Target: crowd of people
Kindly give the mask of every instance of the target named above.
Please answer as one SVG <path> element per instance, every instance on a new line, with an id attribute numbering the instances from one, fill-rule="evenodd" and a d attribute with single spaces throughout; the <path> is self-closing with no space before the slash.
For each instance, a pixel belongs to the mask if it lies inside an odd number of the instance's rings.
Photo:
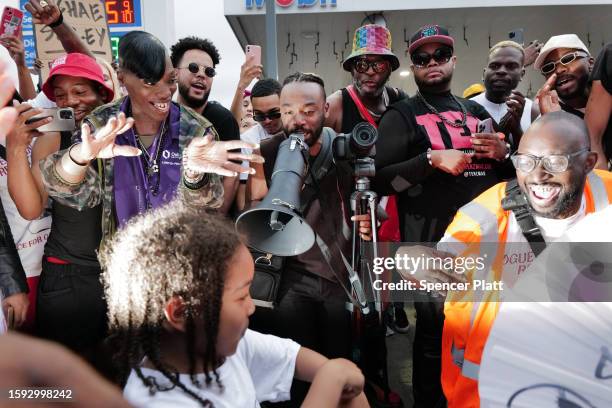
<path id="1" fill-rule="evenodd" d="M 410 69 L 418 90 L 414 96 L 387 84 L 400 63 L 391 48 L 391 34 L 385 26 L 370 24 L 356 28 L 352 51 L 341 66 L 350 74 L 350 85 L 327 95 L 323 77 L 314 73 L 293 72 L 281 81 L 264 77 L 265 68 L 249 58 L 244 62 L 230 109 L 209 98 L 221 57 L 213 42 L 195 36 L 179 39 L 169 50 L 153 34 L 134 30 L 120 39 L 116 66 L 96 58 L 64 22 L 59 7 L 51 0 L 29 0 L 26 6 L 36 23 L 51 27 L 67 53 L 54 60 L 38 92 L 25 65 L 23 42 L 13 35 L 0 38 L 0 278 L 2 309 L 0 324 L 0 353 L 11 358 L 0 360 L 1 385 L 12 388 L 39 385 L 75 388 L 75 401 L 85 406 L 333 407 L 402 407 L 400 396 L 389 387 L 385 335 L 411 329 L 403 303 L 384 300 L 378 314 L 361 315 L 349 282 L 352 227 L 364 242 L 374 239 L 370 214 L 353 215 L 351 206 L 354 178 L 352 166 L 334 158 L 333 139 L 365 122 L 378 129 L 371 189 L 380 195 L 377 241 L 458 244 L 467 251 L 484 242 L 496 244 L 499 252 L 539 252 L 530 244 L 554 242 L 584 218 L 607 207 L 612 200 L 612 44 L 607 44 L 596 59 L 576 34 L 554 35 L 544 43 L 502 41 L 490 48 L 481 83 L 466 87 L 463 98 L 450 92 L 457 61 L 454 39 L 446 28 L 434 24 L 419 28 L 409 40 Z M 453 296 L 416 291 L 412 383 L 414 407 L 479 407 L 478 372 L 486 340 L 498 310 L 497 302 L 455 301 Z M 267 196 L 281 145 L 291 134 L 300 134 L 308 148 L 298 213 L 316 233 L 316 243 L 304 253 L 273 260 L 282 273 L 270 308 L 255 307 L 249 291 L 258 278 L 254 257 L 231 221 Z M 44 109 L 58 107 L 74 111 L 75 130 L 40 132 L 53 118 L 44 116 Z M 538 69 L 545 82 L 533 101 L 516 89 L 527 69 Z M 523 270 L 495 262 L 492 274 L 513 283 Z M 505 196 L 522 196 L 523 213 L 504 207 Z M 20 357 L 22 345 L 32 351 Z M 14 330 L 48 341 L 37 341 Z M 444 279 L 459 279 L 449 272 Z"/>

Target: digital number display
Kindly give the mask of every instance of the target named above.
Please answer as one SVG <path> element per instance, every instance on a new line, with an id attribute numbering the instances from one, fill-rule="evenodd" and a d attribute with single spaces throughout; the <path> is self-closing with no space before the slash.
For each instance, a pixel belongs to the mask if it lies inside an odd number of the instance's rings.
<path id="1" fill-rule="evenodd" d="M 141 18 L 140 17 L 140 1 L 136 0 L 105 0 L 105 5 L 107 16 L 107 21 L 109 25 L 118 25 L 127 26 L 140 25 Z"/>
<path id="2" fill-rule="evenodd" d="M 113 60 L 117 60 L 118 58 L 118 53 L 119 43 L 120 37 L 116 36 L 111 36 L 110 38 L 111 48 L 113 59 Z"/>

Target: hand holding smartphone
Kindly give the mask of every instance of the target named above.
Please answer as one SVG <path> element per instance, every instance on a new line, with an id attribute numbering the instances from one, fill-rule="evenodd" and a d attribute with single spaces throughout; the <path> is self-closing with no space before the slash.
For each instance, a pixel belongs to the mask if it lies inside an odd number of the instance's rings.
<path id="1" fill-rule="evenodd" d="M 486 119 L 478 122 L 477 129 L 477 133 L 494 133 L 493 124 L 492 125 L 492 120 L 490 117 Z"/>
<path id="2" fill-rule="evenodd" d="M 252 62 L 252 65 L 261 65 L 261 47 L 258 45 L 246 45 L 246 60 Z"/>
<path id="3" fill-rule="evenodd" d="M 23 12 L 20 10 L 9 6 L 5 6 L 3 11 L 2 18 L 0 24 L 0 37 L 8 35 L 19 37 L 21 35 L 21 31 L 23 18 Z"/>
<path id="4" fill-rule="evenodd" d="M 52 121 L 36 129 L 40 132 L 51 132 L 74 131 L 76 127 L 74 112 L 72 108 L 46 108 L 38 115 L 32 117 L 25 122 L 26 124 L 30 124 L 51 116 Z"/>

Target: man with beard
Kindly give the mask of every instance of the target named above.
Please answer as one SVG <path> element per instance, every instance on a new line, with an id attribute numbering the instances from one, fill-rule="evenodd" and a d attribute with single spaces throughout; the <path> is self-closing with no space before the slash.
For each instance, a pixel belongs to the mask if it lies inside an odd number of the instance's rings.
<path id="1" fill-rule="evenodd" d="M 401 89 L 386 86 L 392 72 L 400 67 L 399 59 L 391 51 L 392 40 L 390 31 L 385 27 L 380 25 L 370 24 L 358 28 L 355 32 L 352 52 L 343 62 L 344 70 L 350 72 L 352 77 L 352 84 L 337 91 L 328 97 L 329 113 L 325 125 L 332 128 L 339 133 L 350 133 L 358 123 L 368 122 L 377 127 L 382 115 L 389 105 L 401 100 L 407 96 Z M 390 219 L 384 220 L 379 230 L 379 240 L 384 241 L 399 241 L 399 230 L 395 197 L 383 197 L 381 203 Z M 399 333 L 408 333 L 409 323 L 401 301 L 388 309 L 388 325 L 395 331 Z"/>
<path id="2" fill-rule="evenodd" d="M 547 79 L 546 83 L 540 90 L 536 98 L 539 102 L 541 114 L 560 109 L 573 114 L 581 118 L 585 117 L 587 103 L 591 93 L 590 76 L 594 66 L 594 60 L 591 56 L 588 49 L 576 34 L 565 34 L 551 37 L 544 46 L 534 65 Z M 592 148 L 598 155 L 597 168 L 606 169 L 606 162 L 612 155 L 612 143 L 599 140 L 591 134 Z M 604 125 L 604 134 L 612 134 L 612 122 L 608 121 Z"/>
<path id="3" fill-rule="evenodd" d="M 478 121 L 491 118 L 485 109 L 475 102 L 451 95 L 450 89 L 456 58 L 453 54 L 454 41 L 445 28 L 435 25 L 421 27 L 410 39 L 409 51 L 412 63 L 411 67 L 418 89 L 417 95 L 390 106 L 381 119 L 376 150 L 376 184 L 380 194 L 397 194 L 401 234 L 403 242 L 435 242 L 439 240 L 458 209 L 482 192 L 502 179 L 502 172 L 509 164 L 510 145 L 506 144 L 501 134 L 476 134 Z M 413 369 L 413 388 L 416 407 L 443 407 L 444 400 L 440 383 L 440 354 L 443 318 L 441 302 L 435 302 L 427 296 L 419 294 L 415 306 L 417 313 Z"/>
<path id="4" fill-rule="evenodd" d="M 352 84 L 334 93 L 328 97 L 329 109 L 329 115 L 324 124 L 339 133 L 350 133 L 357 123 L 373 120 L 377 125 L 382 114 L 387 108 L 387 106 L 407 96 L 404 92 L 396 88 L 386 86 L 392 72 L 399 68 L 400 62 L 391 50 L 391 34 L 387 28 L 383 26 L 371 24 L 360 27 L 355 31 L 352 53 L 343 62 L 344 70 L 350 72 L 352 77 Z M 351 92 L 367 110 L 362 113 L 351 95 Z"/>
<path id="5" fill-rule="evenodd" d="M 561 238 L 568 229 L 589 214 L 606 208 L 612 199 L 612 176 L 608 171 L 593 170 L 598 156 L 590 148 L 588 132 L 584 121 L 565 112 L 552 112 L 544 115 L 530 126 L 511 160 L 516 168 L 518 192 L 526 199 L 526 207 L 543 241 L 549 243 Z M 486 271 L 487 275 L 503 280 L 505 289 L 510 288 L 522 272 L 528 268 L 535 257 L 531 246 L 533 230 L 524 235 L 521 220 L 517 220 L 516 213 L 503 208 L 502 201 L 508 194 L 506 182 L 494 186 L 460 209 L 440 243 L 445 249 L 461 247 L 458 255 L 481 253 L 479 249 L 481 243 L 496 244 L 497 261 L 491 261 L 491 269 Z M 490 301 L 478 303 L 463 300 L 457 292 L 446 296 L 442 359 L 442 382 L 449 408 L 480 407 L 478 391 L 478 373 L 484 347 L 500 303 Z M 483 296 L 491 300 L 500 299 L 487 291 Z M 524 316 L 529 316 L 530 311 L 527 303 Z M 505 259 L 520 259 L 516 262 L 505 262 Z"/>
<path id="6" fill-rule="evenodd" d="M 171 60 L 173 65 L 178 71 L 178 102 L 194 110 L 211 122 L 218 134 L 220 139 L 224 141 L 235 140 L 240 140 L 240 132 L 238 124 L 231 112 L 216 101 L 209 101 L 209 97 L 216 72 L 215 67 L 219 64 L 220 56 L 217 48 L 208 40 L 192 36 L 183 38 L 171 47 Z M 226 178 L 224 180 L 224 201 L 220 211 L 227 214 L 233 202 L 238 188 L 239 180 L 235 177 Z"/>
<path id="7" fill-rule="evenodd" d="M 516 88 L 525 74 L 524 64 L 525 52 L 522 46 L 512 41 L 503 41 L 490 48 L 487 64 L 483 72 L 483 81 L 485 88 L 485 93 L 476 96 L 471 99 L 482 105 L 499 125 L 504 133 L 512 136 L 514 144 L 518 144 L 523 133 L 539 113 L 532 101 L 524 97 Z"/>
<path id="8" fill-rule="evenodd" d="M 265 166 L 253 164 L 257 173 L 263 173 L 269 184 L 280 143 L 291 133 L 303 133 L 305 143 L 309 146 L 309 171 L 301 197 L 304 218 L 325 244 L 330 252 L 327 259 L 318 244 L 303 254 L 285 258 L 285 262 L 276 305 L 274 309 L 259 308 L 251 318 L 251 327 L 258 331 L 292 339 L 330 358 L 351 357 L 351 325 L 350 314 L 346 307 L 347 297 L 345 289 L 350 291 L 341 253 L 349 254 L 351 240 L 348 214 L 351 210 L 348 206 L 353 185 L 352 170 L 347 166 L 333 161 L 331 146 L 335 133 L 332 129 L 324 127 L 328 107 L 326 100 L 323 79 L 313 74 L 295 73 L 285 79 L 280 97 L 280 105 L 284 134 L 276 135 L 261 143 L 261 152 L 265 159 Z M 292 402 L 278 406 L 299 407 L 306 394 L 309 384 L 297 381 L 291 388 Z M 362 215 L 358 217 L 362 239 L 370 239 L 369 215 Z M 266 192 L 257 196 L 251 196 L 252 200 L 262 199 Z"/>

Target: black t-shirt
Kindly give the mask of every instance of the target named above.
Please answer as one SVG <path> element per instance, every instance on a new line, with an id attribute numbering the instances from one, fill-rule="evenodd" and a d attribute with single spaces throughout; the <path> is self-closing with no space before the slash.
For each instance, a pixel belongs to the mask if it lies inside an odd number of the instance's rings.
<path id="1" fill-rule="evenodd" d="M 202 115 L 203 116 L 210 121 L 219 135 L 220 139 L 224 141 L 235 140 L 240 140 L 240 136 L 239 127 L 237 122 L 230 111 L 217 102 L 213 101 L 209 101 L 206 105 Z"/>
<path id="2" fill-rule="evenodd" d="M 592 72 L 592 80 L 600 80 L 608 93 L 612 94 L 612 43 L 608 43 L 601 51 L 595 62 Z"/>
<path id="3" fill-rule="evenodd" d="M 426 155 L 427 148 L 434 150 L 456 149 L 468 152 L 473 151 L 470 139 L 471 134 L 476 132 L 478 121 L 491 117 L 482 106 L 473 101 L 457 97 L 458 101 L 467 109 L 467 121 L 464 127 L 456 128 L 446 124 L 434 113 L 429 111 L 420 99 L 412 96 L 389 107 L 381 119 L 377 146 L 376 165 L 377 171 L 376 188 L 382 195 L 397 194 L 402 240 L 408 242 L 436 242 L 441 238 L 458 209 L 501 180 L 514 176 L 510 161 L 501 163 L 493 160 L 473 160 L 463 174 L 455 176 L 433 168 L 429 165 Z M 422 94 L 426 99 L 441 115 L 452 121 L 461 120 L 462 115 L 459 107 L 449 94 Z"/>
<path id="4" fill-rule="evenodd" d="M 599 80 L 610 95 L 612 92 L 612 43 L 608 43 L 602 50 L 597 58 L 593 68 L 591 79 L 594 81 Z M 612 120 L 608 119 L 608 123 L 606 128 L 602 137 L 604 152 L 608 160 L 612 159 Z"/>
<path id="5" fill-rule="evenodd" d="M 341 129 L 342 133 L 350 133 L 356 124 L 366 121 L 361 115 L 357 107 L 351 97 L 346 88 L 341 89 L 342 97 L 342 124 Z M 399 89 L 390 87 L 386 87 L 386 90 L 389 97 L 389 105 L 407 97 L 406 93 Z"/>

